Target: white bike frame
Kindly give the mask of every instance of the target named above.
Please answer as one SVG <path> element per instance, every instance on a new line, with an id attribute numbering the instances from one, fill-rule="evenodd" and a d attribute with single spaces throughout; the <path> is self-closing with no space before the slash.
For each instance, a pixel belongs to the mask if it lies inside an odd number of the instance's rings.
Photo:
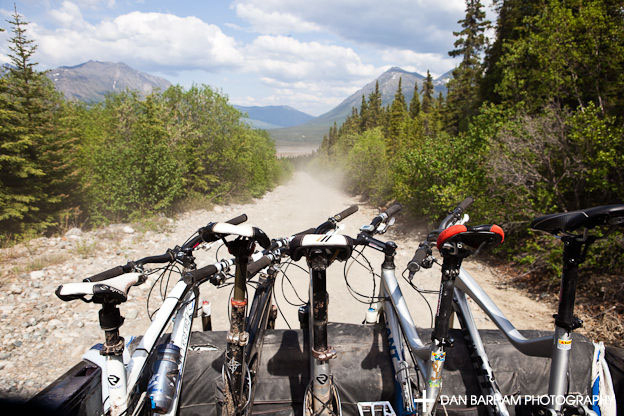
<path id="1" fill-rule="evenodd" d="M 102 368 L 102 399 L 104 412 L 110 411 L 112 416 L 119 416 L 134 406 L 134 412 L 140 408 L 145 397 L 138 392 L 138 383 L 147 370 L 145 367 L 149 357 L 153 354 L 159 340 L 173 318 L 173 327 L 170 342 L 180 348 L 180 359 L 176 384 L 176 394 L 170 410 L 166 415 L 172 416 L 176 414 L 180 394 L 180 390 L 192 325 L 195 314 L 197 300 L 191 285 L 180 279 L 167 296 L 131 357 L 124 363 L 123 356 L 101 356 L 98 350 L 94 349 L 89 350 L 83 357 Z M 233 259 L 227 259 L 214 264 L 219 272 L 229 269 L 234 263 Z"/>

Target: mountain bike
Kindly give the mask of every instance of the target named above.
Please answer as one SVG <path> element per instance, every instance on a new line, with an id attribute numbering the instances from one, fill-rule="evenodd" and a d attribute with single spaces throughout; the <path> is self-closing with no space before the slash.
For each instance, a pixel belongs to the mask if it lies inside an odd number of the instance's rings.
<path id="1" fill-rule="evenodd" d="M 329 298 L 326 288 L 326 270 L 334 260 L 345 261 L 351 254 L 351 243 L 349 237 L 333 233 L 337 227 L 337 223 L 357 211 L 358 207 L 353 205 L 315 228 L 302 233 L 291 240 L 289 244 L 290 257 L 295 262 L 305 257 L 308 264 L 310 277 L 308 311 L 308 325 L 310 344 L 310 375 L 311 379 L 304 396 L 303 414 L 315 416 L 324 415 L 342 415 L 340 397 L 330 370 L 329 360 L 336 358 L 336 352 L 328 343 L 327 331 Z"/>
<path id="2" fill-rule="evenodd" d="M 436 239 L 438 248 L 444 259 L 442 267 L 443 278 L 436 317 L 447 320 L 454 311 L 463 330 L 479 382 L 482 394 L 494 398 L 485 406 L 490 415 L 509 415 L 508 404 L 497 383 L 466 297 L 470 296 L 502 332 L 514 348 L 525 355 L 551 359 L 547 405 L 527 406 L 515 399 L 517 414 L 545 414 L 558 415 L 576 412 L 583 414 L 596 414 L 584 403 L 569 405 L 566 398 L 570 354 L 572 347 L 571 332 L 582 325 L 582 321 L 573 315 L 574 304 L 579 265 L 585 258 L 589 246 L 598 236 L 589 235 L 589 230 L 599 226 L 608 226 L 613 229 L 624 224 L 624 205 L 601 206 L 585 210 L 549 215 L 535 219 L 531 224 L 531 228 L 560 236 L 564 244 L 563 269 L 558 309 L 555 319 L 555 330 L 554 335 L 527 339 L 511 323 L 467 271 L 457 265 L 458 256 L 462 255 L 462 249 L 456 246 L 469 242 L 464 238 L 472 238 L 471 231 L 483 230 L 483 226 L 470 228 L 463 225 L 469 218 L 462 213 L 473 200 L 469 197 L 443 221 L 439 228 L 430 234 L 427 241 L 421 244 L 408 264 L 408 269 L 412 275 L 422 267 L 431 267 L 434 262 L 431 249 L 431 240 Z M 415 330 L 408 339 L 410 348 L 418 357 L 422 344 Z M 435 409 L 441 385 L 436 385 L 437 391 L 429 384 L 426 395 L 432 399 L 432 413 Z M 410 322 L 401 316 L 401 328 L 409 328 Z M 504 234 L 492 226 L 488 231 L 500 235 L 502 241 Z M 434 330 L 433 338 L 440 338 L 441 332 Z M 573 233 L 583 228 L 581 235 Z M 478 240 L 472 243 L 473 248 L 477 246 Z M 450 242 L 455 244 L 444 247 Z"/>
<path id="3" fill-rule="evenodd" d="M 223 280 L 221 274 L 227 272 L 235 263 L 237 259 L 225 259 L 197 270 L 193 251 L 203 243 L 211 243 L 232 234 L 240 236 L 235 244 L 243 246 L 253 238 L 268 246 L 268 239 L 260 229 L 239 224 L 247 219 L 245 214 L 224 223 L 210 223 L 181 246 L 177 246 L 161 255 L 146 257 L 108 270 L 85 279 L 80 283 L 60 284 L 55 293 L 63 301 L 81 300 L 101 305 L 99 314 L 100 326 L 105 333 L 105 340 L 97 353 L 93 349 L 84 356 L 103 369 L 102 396 L 103 411 L 115 416 L 126 414 L 165 414 L 172 415 L 176 413 L 185 361 L 198 295 L 198 286 L 207 281 L 219 285 Z M 178 265 L 182 266 L 180 281 L 172 288 L 153 317 L 152 322 L 130 357 L 124 360 L 125 342 L 118 332 L 124 321 L 117 306 L 126 301 L 131 287 L 145 283 L 149 274 L 162 270 L 161 277 L 165 272 L 178 269 Z M 168 263 L 164 268 L 148 271 L 143 266 L 154 263 Z M 165 335 L 165 330 L 173 322 L 173 327 L 170 335 Z"/>

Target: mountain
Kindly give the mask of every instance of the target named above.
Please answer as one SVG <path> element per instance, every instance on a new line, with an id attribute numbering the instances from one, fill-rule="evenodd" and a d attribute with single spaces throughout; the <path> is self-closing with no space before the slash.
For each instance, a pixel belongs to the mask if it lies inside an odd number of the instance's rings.
<path id="1" fill-rule="evenodd" d="M 172 83 L 162 78 L 138 71 L 123 63 L 117 63 L 93 61 L 89 61 L 75 66 L 63 66 L 48 71 L 47 75 L 54 83 L 57 89 L 64 94 L 66 98 L 88 102 L 97 102 L 102 101 L 107 93 L 123 91 L 127 89 L 138 91 L 143 96 L 149 95 L 155 88 L 163 90 L 169 87 Z"/>
<path id="2" fill-rule="evenodd" d="M 234 105 L 235 108 L 249 116 L 245 119 L 253 128 L 267 129 L 271 129 L 295 126 L 302 124 L 314 118 L 315 117 L 289 106 L 244 106 Z"/>
<path id="3" fill-rule="evenodd" d="M 409 72 L 397 67 L 392 67 L 378 77 L 344 100 L 337 106 L 331 110 L 303 124 L 293 127 L 270 130 L 270 134 L 276 141 L 285 142 L 295 142 L 299 141 L 312 142 L 320 142 L 335 121 L 339 126 L 351 112 L 353 107 L 360 109 L 362 96 L 366 97 L 374 91 L 376 82 L 379 82 L 379 87 L 382 97 L 382 106 L 390 105 L 398 88 L 399 79 L 402 79 L 402 91 L 408 104 L 412 98 L 416 82 L 420 92 L 425 76 L 414 72 Z M 446 84 L 451 76 L 452 70 L 433 80 L 436 97 L 439 92 L 446 94 Z"/>

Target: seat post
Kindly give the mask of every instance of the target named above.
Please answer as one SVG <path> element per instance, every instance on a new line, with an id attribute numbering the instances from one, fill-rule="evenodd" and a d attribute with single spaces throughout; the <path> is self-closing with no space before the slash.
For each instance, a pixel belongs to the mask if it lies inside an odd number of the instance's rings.
<path id="1" fill-rule="evenodd" d="M 124 319 L 121 315 L 117 304 L 105 302 L 99 312 L 99 320 L 101 329 L 105 331 L 105 341 L 100 354 L 106 357 L 106 380 L 108 385 L 111 402 L 111 415 L 119 415 L 126 404 L 127 380 L 126 370 L 123 362 L 124 340 L 119 334 L 119 329 L 123 323 Z"/>
<path id="2" fill-rule="evenodd" d="M 564 244 L 563 263 L 563 268 L 558 308 L 558 312 L 554 315 L 555 321 L 555 331 L 552 349 L 552 358 L 549 382 L 549 392 L 550 401 L 548 407 L 558 412 L 562 410 L 564 397 L 567 387 L 567 376 L 570 352 L 572 347 L 572 339 L 571 335 L 573 330 L 582 327 L 582 321 L 574 315 L 574 307 L 579 265 L 584 259 L 587 248 L 593 241 L 592 237 L 586 238 L 578 236 L 563 236 L 562 240 Z"/>

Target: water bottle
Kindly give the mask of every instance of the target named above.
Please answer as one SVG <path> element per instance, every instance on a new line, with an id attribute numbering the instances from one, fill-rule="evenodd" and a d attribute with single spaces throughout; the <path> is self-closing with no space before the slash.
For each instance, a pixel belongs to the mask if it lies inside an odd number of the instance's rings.
<path id="1" fill-rule="evenodd" d="M 176 391 L 176 384 L 178 375 L 180 356 L 180 348 L 172 343 L 158 346 L 156 360 L 153 366 L 153 374 L 148 384 L 148 394 L 153 412 L 162 414 L 166 413 L 170 410 Z"/>

